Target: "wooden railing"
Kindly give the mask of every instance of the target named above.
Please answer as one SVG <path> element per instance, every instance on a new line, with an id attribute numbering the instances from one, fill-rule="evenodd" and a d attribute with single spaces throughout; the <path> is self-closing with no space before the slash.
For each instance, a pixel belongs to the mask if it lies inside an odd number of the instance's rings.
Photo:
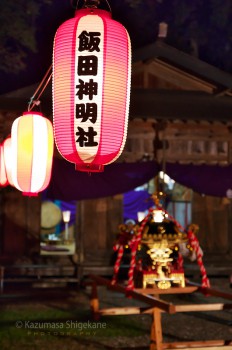
<path id="1" fill-rule="evenodd" d="M 8 266 L 0 266 L 0 293 L 3 293 L 4 291 L 5 284 L 11 283 L 22 283 L 27 282 L 36 283 L 78 283 L 79 281 L 77 272 L 74 267 L 70 266 L 62 266 L 40 265 L 10 265 Z"/>

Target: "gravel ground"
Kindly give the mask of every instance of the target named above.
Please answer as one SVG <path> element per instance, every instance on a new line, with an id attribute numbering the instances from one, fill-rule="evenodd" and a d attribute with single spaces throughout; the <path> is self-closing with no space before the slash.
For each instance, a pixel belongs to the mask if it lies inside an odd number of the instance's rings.
<path id="1" fill-rule="evenodd" d="M 62 350 L 66 349 L 73 350 L 104 350 L 111 349 L 124 350 L 128 349 L 145 350 L 149 350 L 150 336 L 150 329 L 152 320 L 150 315 L 129 315 L 125 316 L 109 316 L 101 317 L 100 321 L 105 323 L 107 328 L 107 336 L 104 336 L 104 332 L 97 336 L 94 331 L 83 332 L 76 337 L 75 334 L 66 334 L 62 337 L 56 334 L 49 339 L 49 346 L 56 350 Z M 189 340 L 232 340 L 232 308 L 219 311 L 197 312 L 187 312 L 170 315 L 166 313 L 162 313 L 162 322 L 164 342 L 179 342 Z M 90 290 L 87 286 L 86 289 L 82 289 L 78 290 L 74 289 L 68 290 L 66 295 L 62 291 L 51 293 L 46 296 L 42 296 L 42 291 L 39 299 L 35 294 L 34 298 L 14 298 L 0 297 L 0 309 L 9 310 L 16 310 L 22 308 L 33 309 L 35 314 L 40 310 L 50 308 L 64 310 L 74 309 L 77 315 L 84 312 L 85 318 L 82 322 L 92 319 L 91 318 L 89 303 Z M 146 305 L 133 299 L 126 298 L 123 294 L 109 291 L 104 287 L 99 287 L 98 292 L 100 303 L 100 308 L 109 308 L 119 306 L 144 306 Z M 228 303 L 232 304 L 232 300 L 226 300 L 214 297 L 206 297 L 199 293 L 192 294 L 170 295 L 161 296 L 163 299 L 174 304 Z M 47 350 L 48 342 L 42 337 L 37 335 L 33 337 L 33 343 L 28 337 L 28 342 L 21 347 L 17 345 L 18 350 L 43 350 Z M 215 279 L 211 281 L 211 287 L 217 289 L 230 293 L 232 298 L 232 289 L 230 288 L 229 281 L 225 279 Z M 15 344 L 9 344 L 9 340 L 1 344 L 1 349 L 6 350 L 14 349 Z"/>

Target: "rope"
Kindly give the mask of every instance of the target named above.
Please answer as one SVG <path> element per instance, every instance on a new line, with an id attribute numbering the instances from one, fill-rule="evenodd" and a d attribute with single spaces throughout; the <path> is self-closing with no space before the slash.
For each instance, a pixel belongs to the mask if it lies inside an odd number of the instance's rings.
<path id="1" fill-rule="evenodd" d="M 129 290 L 134 288 L 134 270 L 136 266 L 136 256 L 138 245 L 139 245 L 141 241 L 142 235 L 143 230 L 149 218 L 151 213 L 153 210 L 153 208 L 150 208 L 148 213 L 144 219 L 143 220 L 136 236 L 135 239 L 130 242 L 131 252 L 131 258 L 130 265 L 128 273 L 128 280 L 127 289 L 129 289 Z"/>
<path id="2" fill-rule="evenodd" d="M 196 253 L 196 257 L 198 265 L 199 266 L 202 278 L 202 287 L 206 287 L 208 288 L 210 287 L 210 283 L 208 278 L 207 275 L 206 270 L 204 266 L 202 256 L 203 258 L 203 253 L 198 240 L 194 233 L 190 230 L 187 230 L 187 235 L 191 246 Z M 165 213 L 175 224 L 181 231 L 185 231 L 185 229 L 181 226 L 179 222 L 172 217 L 168 212 L 163 209 L 162 209 Z"/>
<path id="3" fill-rule="evenodd" d="M 120 266 L 124 251 L 124 247 L 123 245 L 119 245 L 117 257 L 114 267 L 114 274 L 112 279 L 111 284 L 115 284 L 117 280 L 117 277 Z"/>
<path id="4" fill-rule="evenodd" d="M 34 107 L 39 105 L 40 103 L 39 99 L 47 86 L 52 76 L 52 65 L 51 65 L 45 74 L 43 78 L 35 92 L 31 98 L 28 105 L 28 111 L 31 111 Z M 38 95 L 36 99 L 36 97 L 37 93 Z M 41 88 L 41 92 L 40 90 Z"/>
<path id="5" fill-rule="evenodd" d="M 203 258 L 203 253 L 201 248 L 200 247 L 199 242 L 195 235 L 192 231 L 187 231 L 189 242 L 191 246 L 196 253 L 196 256 L 197 262 L 199 266 L 202 278 L 202 287 L 209 288 L 210 288 L 210 284 L 209 280 L 207 276 L 206 270 L 204 266 L 202 256 Z"/>

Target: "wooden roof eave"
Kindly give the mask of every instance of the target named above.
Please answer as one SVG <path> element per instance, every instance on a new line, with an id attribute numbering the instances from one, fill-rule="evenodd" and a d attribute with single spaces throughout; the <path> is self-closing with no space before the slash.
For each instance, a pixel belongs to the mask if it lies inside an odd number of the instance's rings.
<path id="1" fill-rule="evenodd" d="M 137 49 L 133 52 L 133 62 L 144 61 L 151 60 L 155 58 L 161 58 L 175 65 L 195 74 L 195 75 L 204 79 L 210 82 L 215 82 L 219 86 L 219 90 L 223 90 L 224 87 L 226 91 L 232 89 L 232 75 L 217 68 L 191 55 L 170 46 L 163 42 L 158 40 L 158 41 L 144 47 Z"/>

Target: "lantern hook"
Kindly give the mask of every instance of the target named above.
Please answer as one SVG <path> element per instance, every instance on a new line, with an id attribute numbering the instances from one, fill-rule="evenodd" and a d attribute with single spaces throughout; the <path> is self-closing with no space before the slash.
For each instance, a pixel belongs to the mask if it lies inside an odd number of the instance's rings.
<path id="1" fill-rule="evenodd" d="M 100 0 L 84 0 L 84 6 L 82 7 L 87 8 L 98 8 L 99 3 L 100 5 Z"/>
<path id="2" fill-rule="evenodd" d="M 84 0 L 83 8 L 98 8 L 99 5 L 102 0 Z M 110 12 L 112 12 L 111 6 L 110 5 L 108 1 L 109 0 L 105 0 L 105 3 L 106 1 L 108 7 L 109 7 Z M 77 9 L 79 4 L 80 0 L 77 0 L 75 8 Z"/>

